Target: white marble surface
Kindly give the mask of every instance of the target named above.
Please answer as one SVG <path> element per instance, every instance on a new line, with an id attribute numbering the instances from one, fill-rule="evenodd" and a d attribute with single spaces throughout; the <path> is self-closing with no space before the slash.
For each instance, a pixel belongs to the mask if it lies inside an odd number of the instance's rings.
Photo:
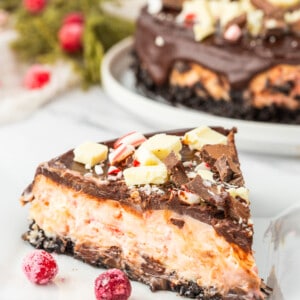
<path id="1" fill-rule="evenodd" d="M 18 201 L 20 194 L 33 178 L 36 167 L 40 162 L 48 160 L 86 140 L 93 140 L 98 141 L 110 139 L 133 130 L 148 132 L 161 129 L 158 124 L 152 124 L 126 111 L 106 96 L 98 86 L 86 92 L 78 90 L 73 91 L 60 97 L 53 102 L 41 108 L 29 117 L 21 121 L 0 126 L 0 180 L 1 184 L 0 211 L 0 234 L 5 244 L 5 251 L 0 251 L 0 288 L 0 299 L 23 299 L 23 294 L 18 292 L 14 296 L 10 295 L 16 285 L 22 284 L 23 293 L 31 299 L 40 299 L 46 293 L 45 299 L 53 299 L 55 291 L 51 289 L 43 290 L 38 290 L 27 284 L 20 269 L 21 259 L 31 248 L 20 239 L 20 235 L 27 229 L 27 208 L 21 207 Z M 300 203 L 300 194 L 299 190 L 300 178 L 300 159 L 296 158 L 264 155 L 240 151 L 240 159 L 246 182 L 250 189 L 255 223 L 258 233 L 255 238 L 261 241 L 269 217 L 273 217 L 295 203 Z M 58 294 L 71 296 L 72 284 L 77 280 L 81 280 L 83 274 L 92 280 L 98 271 L 92 268 L 83 268 L 82 264 L 69 259 L 60 257 L 58 261 L 63 261 L 64 267 L 62 272 L 67 272 L 68 268 L 74 272 L 68 277 L 70 281 L 63 285 L 63 275 L 59 278 L 58 290 L 66 291 L 66 294 Z M 258 264 L 263 276 L 265 271 L 265 246 L 260 242 L 255 242 L 255 248 L 258 254 Z M 136 295 L 140 295 L 139 289 L 143 292 L 145 288 L 135 284 Z M 84 290 L 90 291 L 88 284 L 84 284 Z M 151 292 L 147 297 L 152 300 Z M 257 217 L 262 217 L 261 222 Z"/>

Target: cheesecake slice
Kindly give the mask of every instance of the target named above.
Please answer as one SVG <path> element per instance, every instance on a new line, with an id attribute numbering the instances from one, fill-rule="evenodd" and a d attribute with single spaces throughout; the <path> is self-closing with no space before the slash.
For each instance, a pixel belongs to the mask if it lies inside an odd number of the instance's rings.
<path id="1" fill-rule="evenodd" d="M 265 299 L 268 291 L 259 276 L 252 251 L 253 225 L 250 216 L 248 191 L 244 184 L 234 140 L 235 129 L 213 128 L 203 126 L 193 129 L 144 135 L 137 132 L 132 132 L 114 141 L 99 143 L 87 142 L 66 153 L 38 166 L 33 181 L 21 196 L 21 203 L 30 205 L 29 214 L 30 226 L 23 238 L 35 247 L 70 255 L 92 265 L 109 268 L 119 268 L 125 271 L 131 279 L 142 282 L 150 286 L 151 290 L 171 290 L 187 297 L 201 299 Z"/>

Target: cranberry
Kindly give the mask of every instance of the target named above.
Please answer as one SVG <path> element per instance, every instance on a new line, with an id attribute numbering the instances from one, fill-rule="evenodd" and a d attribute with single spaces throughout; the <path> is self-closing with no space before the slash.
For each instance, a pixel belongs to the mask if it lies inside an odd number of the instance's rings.
<path id="1" fill-rule="evenodd" d="M 73 23 L 82 24 L 84 23 L 84 15 L 80 12 L 73 12 L 68 14 L 64 17 L 63 22 L 64 26 L 65 24 L 69 24 Z"/>
<path id="2" fill-rule="evenodd" d="M 28 12 L 33 13 L 38 13 L 42 12 L 47 4 L 47 1 L 45 0 L 23 0 L 23 5 Z"/>
<path id="3" fill-rule="evenodd" d="M 30 68 L 29 68 L 25 75 L 24 80 L 24 86 L 28 89 L 30 90 L 35 89 L 39 89 L 43 87 L 48 84 L 51 78 L 51 74 L 49 70 L 45 67 L 42 65 L 34 65 Z"/>
<path id="4" fill-rule="evenodd" d="M 82 48 L 83 28 L 83 24 L 77 23 L 65 23 L 61 28 L 58 33 L 58 36 L 61 48 L 66 52 L 71 53 L 75 53 L 81 50 Z"/>
<path id="5" fill-rule="evenodd" d="M 105 272 L 101 274 L 96 278 L 94 287 L 95 295 L 97 300 L 126 300 L 130 297 L 131 293 L 131 285 L 129 280 L 125 273 L 118 269 L 110 269 Z"/>
<path id="6" fill-rule="evenodd" d="M 35 250 L 30 253 L 25 257 L 23 261 L 22 268 L 25 274 L 29 280 L 33 283 L 39 284 L 41 285 L 46 284 L 53 279 L 56 275 L 58 271 L 58 267 L 55 260 L 52 255 L 44 250 Z"/>

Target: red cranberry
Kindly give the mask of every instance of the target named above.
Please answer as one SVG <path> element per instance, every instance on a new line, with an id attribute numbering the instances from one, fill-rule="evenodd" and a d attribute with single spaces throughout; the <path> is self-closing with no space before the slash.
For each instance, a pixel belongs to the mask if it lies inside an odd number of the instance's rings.
<path id="1" fill-rule="evenodd" d="M 95 295 L 97 300 L 126 300 L 130 297 L 131 293 L 131 285 L 129 280 L 125 273 L 118 269 L 110 269 L 105 272 L 101 274 L 96 278 L 94 287 Z"/>
<path id="2" fill-rule="evenodd" d="M 72 24 L 76 23 L 79 24 L 83 24 L 84 22 L 84 15 L 80 12 L 73 12 L 68 14 L 64 17 L 63 22 L 64 26 L 66 24 Z"/>
<path id="3" fill-rule="evenodd" d="M 45 0 L 23 0 L 23 5 L 26 10 L 31 13 L 39 13 L 43 11 L 47 3 L 47 1 Z"/>
<path id="4" fill-rule="evenodd" d="M 74 53 L 79 51 L 82 47 L 83 27 L 83 25 L 79 23 L 67 23 L 63 25 L 59 31 L 58 36 L 61 48 L 65 51 L 69 53 Z"/>
<path id="5" fill-rule="evenodd" d="M 30 253 L 25 257 L 23 261 L 22 268 L 25 274 L 29 280 L 33 283 L 39 284 L 41 285 L 46 284 L 53 279 L 56 275 L 58 271 L 58 267 L 55 260 L 51 254 L 43 250 L 35 250 Z"/>
<path id="6" fill-rule="evenodd" d="M 48 84 L 51 78 L 51 74 L 49 70 L 45 67 L 41 65 L 33 65 L 27 72 L 25 75 L 24 80 L 24 86 L 28 89 L 39 89 Z"/>

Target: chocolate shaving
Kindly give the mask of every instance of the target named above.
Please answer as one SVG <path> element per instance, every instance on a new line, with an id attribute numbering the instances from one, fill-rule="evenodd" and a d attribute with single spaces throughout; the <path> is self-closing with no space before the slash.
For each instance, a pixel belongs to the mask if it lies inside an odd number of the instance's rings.
<path id="1" fill-rule="evenodd" d="M 233 171 L 230 167 L 229 165 L 228 158 L 224 155 L 221 156 L 221 157 L 217 159 L 214 165 L 214 166 L 219 174 L 221 180 L 227 182 L 228 182 L 232 179 L 233 175 Z"/>
<path id="2" fill-rule="evenodd" d="M 162 3 L 163 1 L 163 6 L 166 7 L 173 9 L 180 10 L 182 9 L 182 7 L 184 0 L 163 0 Z"/>
<path id="3" fill-rule="evenodd" d="M 171 176 L 171 180 L 175 183 L 175 185 L 179 187 L 184 184 L 188 182 L 189 179 L 188 178 L 185 172 L 184 166 L 183 165 L 181 161 L 177 158 L 176 154 L 173 151 L 165 158 L 164 163 L 166 165 L 167 169 Z"/>
<path id="4" fill-rule="evenodd" d="M 218 158 L 219 158 L 223 155 L 225 155 L 227 157 L 236 156 L 232 147 L 228 145 L 218 144 L 215 145 L 204 145 L 202 148 L 200 153 L 203 160 L 210 165 L 213 166 Z"/>
<path id="5" fill-rule="evenodd" d="M 244 220 L 248 220 L 250 217 L 250 211 L 249 207 L 242 202 L 239 201 L 239 200 L 232 197 L 228 197 L 226 203 L 226 213 L 232 218 L 238 221 L 241 219 Z"/>
<path id="6" fill-rule="evenodd" d="M 231 157 L 227 157 L 223 154 L 222 156 L 218 158 L 213 166 L 217 171 L 222 181 L 225 182 L 239 186 L 242 186 L 244 183 L 244 181 L 238 164 L 234 163 Z"/>
<path id="7" fill-rule="evenodd" d="M 201 177 L 202 176 L 197 175 L 194 179 L 187 183 L 185 186 L 188 190 L 198 195 L 202 198 L 202 200 L 216 207 L 223 209 L 225 205 L 226 198 L 228 197 L 228 193 L 227 192 L 223 192 L 219 193 L 217 189 L 216 185 L 213 185 L 209 186 L 205 184 L 204 183 Z"/>

